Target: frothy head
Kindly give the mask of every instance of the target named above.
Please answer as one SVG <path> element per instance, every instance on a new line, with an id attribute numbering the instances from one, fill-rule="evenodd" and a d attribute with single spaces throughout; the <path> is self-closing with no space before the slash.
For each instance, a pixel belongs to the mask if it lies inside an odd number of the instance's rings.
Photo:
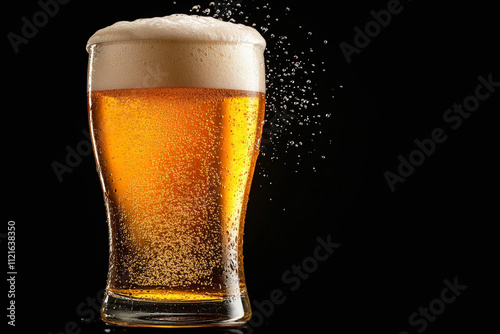
<path id="1" fill-rule="evenodd" d="M 240 24 L 226 22 L 210 17 L 205 17 L 193 15 L 177 14 L 168 16 L 143 19 L 138 19 L 134 21 L 123 21 L 117 22 L 112 25 L 99 30 L 91 36 L 87 43 L 87 52 L 92 44 L 121 41 L 140 40 L 165 40 L 219 42 L 236 43 L 250 43 L 264 48 L 266 43 L 263 37 L 253 28 Z"/>
<path id="2" fill-rule="evenodd" d="M 239 24 L 221 21 L 214 18 L 180 14 L 170 16 L 136 20 L 129 22 L 119 22 L 97 31 L 87 42 L 87 50 L 89 54 L 89 90 L 125 89 L 130 88 L 183 87 L 197 87 L 247 90 L 265 92 L 265 68 L 263 56 L 266 40 L 253 28 Z"/>

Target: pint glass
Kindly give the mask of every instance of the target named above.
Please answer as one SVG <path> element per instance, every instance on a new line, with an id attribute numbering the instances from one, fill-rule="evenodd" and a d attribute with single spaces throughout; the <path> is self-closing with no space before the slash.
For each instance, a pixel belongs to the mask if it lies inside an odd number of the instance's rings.
<path id="1" fill-rule="evenodd" d="M 89 39 L 88 98 L 89 120 L 97 168 L 104 196 L 109 232 L 109 266 L 106 289 L 100 315 L 106 323 L 127 326 L 182 327 L 239 325 L 250 319 L 251 313 L 244 276 L 242 246 L 245 213 L 261 137 L 264 115 L 265 89 L 264 40 L 255 29 L 206 17 L 175 15 L 167 17 L 120 22 L 98 31 Z"/>

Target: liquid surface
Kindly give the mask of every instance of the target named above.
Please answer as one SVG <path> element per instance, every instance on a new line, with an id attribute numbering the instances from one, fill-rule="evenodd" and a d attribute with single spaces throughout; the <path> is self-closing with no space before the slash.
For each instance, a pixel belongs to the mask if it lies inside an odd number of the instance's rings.
<path id="1" fill-rule="evenodd" d="M 108 291 L 133 298 L 157 300 L 212 300 L 228 296 L 238 296 L 245 287 L 242 256 L 242 236 L 246 206 L 257 155 L 264 114 L 264 93 L 237 90 L 198 88 L 146 88 L 94 91 L 89 96 L 89 115 L 98 168 L 105 197 L 110 233 L 110 270 L 108 278 Z"/>

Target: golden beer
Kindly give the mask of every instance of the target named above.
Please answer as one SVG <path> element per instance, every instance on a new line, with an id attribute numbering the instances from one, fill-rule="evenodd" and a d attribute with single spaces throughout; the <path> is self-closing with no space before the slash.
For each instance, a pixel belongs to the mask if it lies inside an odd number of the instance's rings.
<path id="1" fill-rule="evenodd" d="M 109 41 L 105 38 L 89 44 L 89 120 L 97 165 L 105 200 L 109 230 L 110 249 L 108 279 L 102 310 L 103 321 L 128 326 L 200 326 L 241 324 L 249 319 L 251 314 L 243 269 L 243 234 L 245 213 L 264 120 L 264 103 L 262 46 L 255 42 L 221 41 L 191 40 L 185 37 L 175 39 L 170 38 Z M 209 76 L 214 74 L 214 67 L 219 67 L 219 75 L 209 80 Z M 186 22 L 192 18 L 179 15 Z M 135 77 L 126 72 L 141 73 Z"/>

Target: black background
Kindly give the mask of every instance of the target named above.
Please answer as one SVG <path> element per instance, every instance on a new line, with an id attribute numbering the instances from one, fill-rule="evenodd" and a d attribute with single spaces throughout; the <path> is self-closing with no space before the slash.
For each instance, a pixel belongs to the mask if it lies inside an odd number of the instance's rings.
<path id="1" fill-rule="evenodd" d="M 458 330 L 494 333 L 499 331 L 500 288 L 498 227 L 500 177 L 499 88 L 454 130 L 442 119 L 445 111 L 474 93 L 480 76 L 499 82 L 499 6 L 493 2 L 457 2 L 401 1 L 402 9 L 348 64 L 339 46 L 342 41 L 354 45 L 355 26 L 362 28 L 373 19 L 369 12 L 387 8 L 388 1 L 311 1 L 271 2 L 270 9 L 263 10 L 261 1 L 242 1 L 242 8 L 259 27 L 275 17 L 265 35 L 270 49 L 275 41 L 269 34 L 289 36 L 290 50 L 298 54 L 313 48 L 304 61 L 323 65 L 309 79 L 320 104 L 296 112 L 323 116 L 300 127 L 296 118 L 274 140 L 263 145 L 251 192 L 245 228 L 245 272 L 254 312 L 262 313 L 254 304 L 268 300 L 272 290 L 281 289 L 286 300 L 260 319 L 254 318 L 254 332 L 325 330 L 336 333 L 390 332 L 452 333 Z M 55 161 L 64 163 L 68 146 L 74 149 L 86 138 L 82 131 L 88 129 L 86 103 L 87 38 L 96 30 L 117 21 L 187 12 L 195 4 L 207 9 L 209 1 L 135 1 L 71 1 L 60 8 L 16 54 L 7 37 L 9 32 L 21 34 L 22 16 L 30 19 L 41 9 L 35 0 L 4 3 L 4 71 L 7 85 L 3 92 L 4 191 L 2 233 L 6 233 L 8 220 L 16 221 L 16 328 L 8 326 L 9 331 L 35 330 L 41 333 L 58 333 L 75 325 L 74 332 L 103 333 L 106 328 L 85 303 L 105 287 L 107 267 L 107 228 L 102 195 L 92 155 L 88 155 L 60 183 L 51 165 Z M 387 171 L 397 173 L 400 155 L 406 158 L 417 148 L 413 140 L 429 138 L 435 128 L 443 128 L 448 138 L 392 192 L 383 174 Z M 294 292 L 281 275 L 313 255 L 319 239 L 329 237 L 341 246 L 302 280 Z M 425 327 L 411 325 L 408 317 L 441 296 L 446 279 L 468 287 Z M 1 293 L 4 313 L 9 301 L 7 285 Z M 168 330 L 126 329 L 117 332 L 172 331 Z M 288 145 L 291 140 L 304 142 L 299 148 Z M 2 248 L 6 255 L 6 239 L 2 236 Z"/>

